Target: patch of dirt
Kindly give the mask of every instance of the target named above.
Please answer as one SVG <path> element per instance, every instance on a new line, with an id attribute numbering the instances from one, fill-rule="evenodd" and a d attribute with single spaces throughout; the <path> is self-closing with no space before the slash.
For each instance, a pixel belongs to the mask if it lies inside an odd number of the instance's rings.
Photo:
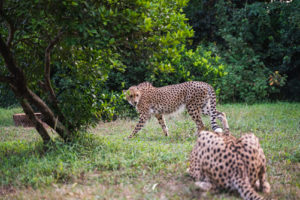
<path id="1" fill-rule="evenodd" d="M 5 196 L 11 194 L 16 193 L 16 190 L 11 186 L 4 186 L 0 187 L 0 196 Z"/>

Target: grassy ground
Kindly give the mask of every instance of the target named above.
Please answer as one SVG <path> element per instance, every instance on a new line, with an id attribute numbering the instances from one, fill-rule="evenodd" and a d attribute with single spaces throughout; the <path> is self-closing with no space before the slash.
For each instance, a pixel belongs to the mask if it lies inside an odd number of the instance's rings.
<path id="1" fill-rule="evenodd" d="M 167 117 L 167 123 L 170 133 L 169 137 L 164 136 L 161 129 L 156 120 L 152 119 L 136 137 L 130 140 L 126 139 L 133 129 L 137 121 L 125 120 L 119 120 L 109 123 L 100 123 L 97 127 L 90 130 L 78 141 L 73 144 L 64 145 L 58 140 L 45 152 L 35 130 L 14 127 L 11 117 L 13 113 L 20 112 L 20 108 L 7 110 L 0 109 L 0 199 L 176 199 L 239 199 L 239 195 L 216 191 L 203 193 L 194 186 L 193 181 L 186 173 L 188 155 L 192 148 L 195 140 L 194 134 L 195 130 L 195 125 L 187 115 L 183 114 Z M 226 112 L 231 130 L 237 137 L 244 132 L 253 132 L 260 138 L 260 142 L 265 152 L 268 161 L 268 179 L 272 188 L 271 193 L 268 197 L 274 199 L 300 199 L 300 104 L 284 103 L 260 104 L 248 106 L 243 104 L 225 105 L 218 107 L 220 111 Z M 208 128 L 209 123 L 208 118 L 203 119 Z"/>

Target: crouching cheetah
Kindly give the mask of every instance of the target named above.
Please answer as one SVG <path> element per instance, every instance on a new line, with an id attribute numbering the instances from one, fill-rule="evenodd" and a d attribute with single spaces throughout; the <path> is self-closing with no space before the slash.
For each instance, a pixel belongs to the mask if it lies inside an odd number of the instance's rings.
<path id="1" fill-rule="evenodd" d="M 198 135 L 197 143 L 195 145 L 190 155 L 190 165 L 188 171 L 191 176 L 197 180 L 196 185 L 204 190 L 208 190 L 212 188 L 220 188 L 238 191 L 243 199 L 250 200 L 258 200 L 263 199 L 254 189 L 268 193 L 270 192 L 270 186 L 266 179 L 266 159 L 257 137 L 251 133 L 243 135 L 239 140 L 230 134 L 216 133 L 206 131 L 201 131 Z"/>
<path id="2" fill-rule="evenodd" d="M 216 96 L 213 88 L 209 84 L 202 82 L 191 81 L 179 84 L 156 88 L 147 81 L 136 86 L 132 86 L 125 92 L 127 101 L 132 105 L 135 106 L 139 114 L 139 121 L 129 138 L 133 137 L 144 125 L 149 118 L 154 114 L 162 128 L 165 135 L 168 136 L 168 130 L 163 115 L 172 113 L 183 107 L 185 107 L 195 123 L 196 123 L 198 130 L 202 130 L 204 127 L 203 123 L 201 119 L 201 114 L 209 115 L 210 117 L 212 129 L 217 132 L 222 132 L 222 129 L 218 127 L 216 120 L 217 118 L 221 120 L 224 129 L 228 130 L 229 128 L 225 114 L 216 110 Z"/>

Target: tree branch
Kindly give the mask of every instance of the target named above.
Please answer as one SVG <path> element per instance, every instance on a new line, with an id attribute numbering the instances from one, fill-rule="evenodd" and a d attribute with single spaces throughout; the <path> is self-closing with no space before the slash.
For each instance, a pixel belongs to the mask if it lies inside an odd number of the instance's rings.
<path id="1" fill-rule="evenodd" d="M 28 115 L 32 115 L 30 108 L 30 104 L 35 105 L 46 118 L 45 120 L 49 125 L 50 127 L 55 128 L 56 132 L 65 140 L 69 139 L 68 138 L 69 132 L 61 122 L 57 120 L 54 114 L 50 108 L 43 102 L 43 100 L 34 93 L 27 87 L 27 83 L 26 78 L 24 73 L 16 64 L 12 54 L 6 43 L 4 41 L 1 34 L 0 32 L 0 52 L 4 60 L 6 67 L 12 75 L 14 81 L 10 85 L 16 95 L 20 97 L 20 102 L 23 108 L 25 113 Z M 40 125 L 39 121 L 38 123 L 32 116 L 30 117 L 35 121 L 38 132 L 43 134 L 40 136 L 44 137 L 44 140 L 48 140 L 46 133 Z M 2 76 L 3 80 L 8 80 L 3 77 Z M 57 42 L 53 42 L 53 45 Z M 51 45 L 49 49 L 51 51 Z M 24 101 L 24 97 L 26 100 L 28 101 Z M 43 132 L 46 134 L 41 133 Z"/>
<path id="2" fill-rule="evenodd" d="M 16 79 L 13 81 L 18 82 L 20 82 L 20 84 L 26 85 L 26 81 L 24 73 L 21 69 L 17 67 L 14 60 L 10 50 L 6 44 L 3 40 L 1 33 L 0 34 L 0 52 L 4 60 L 6 67 L 13 76 Z"/>
<path id="3" fill-rule="evenodd" d="M 50 55 L 51 51 L 54 47 L 59 41 L 63 33 L 62 29 L 61 29 L 55 38 L 51 41 L 46 49 L 45 54 L 45 62 L 44 73 L 45 85 L 48 90 L 49 90 L 52 101 L 57 104 L 57 99 L 54 91 L 51 85 L 50 76 Z"/>
<path id="4" fill-rule="evenodd" d="M 12 20 L 5 15 L 3 11 L 3 2 L 4 1 L 0 0 L 0 14 L 6 22 L 8 29 L 8 34 L 6 42 L 7 47 L 9 48 L 11 47 L 11 43 L 14 37 L 15 29 L 13 25 L 13 24 Z"/>
<path id="5" fill-rule="evenodd" d="M 2 12 L 3 8 L 3 0 L 0 0 L 0 12 Z"/>
<path id="6" fill-rule="evenodd" d="M 12 84 L 14 80 L 12 77 L 9 77 L 0 75 L 0 82 L 9 83 L 7 84 Z"/>
<path id="7" fill-rule="evenodd" d="M 12 45 L 12 47 L 16 46 L 19 42 L 20 44 L 20 42 L 25 44 L 25 45 L 38 47 L 41 48 L 41 45 L 38 43 L 33 42 L 32 40 L 34 39 L 38 39 L 38 37 L 31 37 L 29 38 L 21 38 L 15 41 L 14 42 Z"/>
<path id="8" fill-rule="evenodd" d="M 66 141 L 68 140 L 69 134 L 69 130 L 58 120 L 57 119 L 52 111 L 43 100 L 28 88 L 27 88 L 26 92 L 25 97 L 31 104 L 35 105 L 44 116 L 45 117 L 44 119 L 47 124 L 52 128 Z"/>
<path id="9" fill-rule="evenodd" d="M 42 82 L 39 83 L 45 91 L 48 91 L 50 94 L 48 98 L 56 112 L 60 120 L 64 123 L 70 128 L 74 127 L 66 120 L 66 119 L 59 108 L 58 103 L 58 101 L 55 93 L 51 84 L 50 69 L 51 52 L 54 47 L 59 41 L 63 34 L 63 29 L 61 29 L 53 40 L 50 42 L 45 51 L 45 61 L 44 74 L 44 78 L 45 82 L 44 83 Z"/>
<path id="10" fill-rule="evenodd" d="M 43 122 L 38 118 L 36 117 L 32 108 L 29 103 L 25 100 L 21 98 L 20 99 L 20 103 L 24 111 L 28 117 L 33 123 L 36 129 L 42 138 L 44 143 L 47 143 L 51 141 L 51 139 L 48 133 L 46 128 L 43 126 Z"/>
<path id="11" fill-rule="evenodd" d="M 11 47 L 11 43 L 14 37 L 15 29 L 11 22 L 12 21 L 7 20 L 8 27 L 9 33 L 8 37 L 7 38 L 6 44 L 9 49 Z"/>

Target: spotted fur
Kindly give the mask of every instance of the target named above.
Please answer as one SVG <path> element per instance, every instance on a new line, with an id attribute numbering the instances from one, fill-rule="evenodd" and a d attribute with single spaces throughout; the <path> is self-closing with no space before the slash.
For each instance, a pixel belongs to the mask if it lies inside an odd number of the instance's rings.
<path id="1" fill-rule="evenodd" d="M 243 199 L 248 200 L 259 200 L 263 199 L 254 189 L 268 193 L 270 192 L 270 186 L 266 179 L 266 159 L 257 137 L 251 133 L 243 135 L 239 140 L 230 134 L 217 133 L 206 131 L 201 131 L 198 135 L 197 141 L 190 155 L 190 165 L 188 171 L 191 176 L 197 180 L 196 185 L 204 190 L 208 190 L 212 188 L 220 188 L 238 191 Z"/>
<path id="2" fill-rule="evenodd" d="M 129 137 L 133 137 L 144 125 L 147 120 L 153 115 L 156 117 L 163 130 L 164 134 L 168 137 L 168 130 L 163 115 L 172 113 L 183 107 L 185 107 L 195 123 L 196 123 L 198 130 L 202 130 L 204 126 L 201 118 L 201 114 L 208 115 L 210 116 L 211 124 L 213 131 L 222 132 L 222 129 L 217 125 L 216 120 L 217 118 L 221 120 L 224 129 L 228 130 L 229 128 L 225 114 L 216 110 L 216 96 L 214 90 L 209 84 L 202 82 L 191 81 L 179 84 L 156 88 L 152 86 L 149 82 L 145 82 L 138 85 L 130 87 L 126 92 L 126 98 L 131 105 L 135 106 L 140 115 L 139 117 L 139 121 L 132 133 Z"/>

